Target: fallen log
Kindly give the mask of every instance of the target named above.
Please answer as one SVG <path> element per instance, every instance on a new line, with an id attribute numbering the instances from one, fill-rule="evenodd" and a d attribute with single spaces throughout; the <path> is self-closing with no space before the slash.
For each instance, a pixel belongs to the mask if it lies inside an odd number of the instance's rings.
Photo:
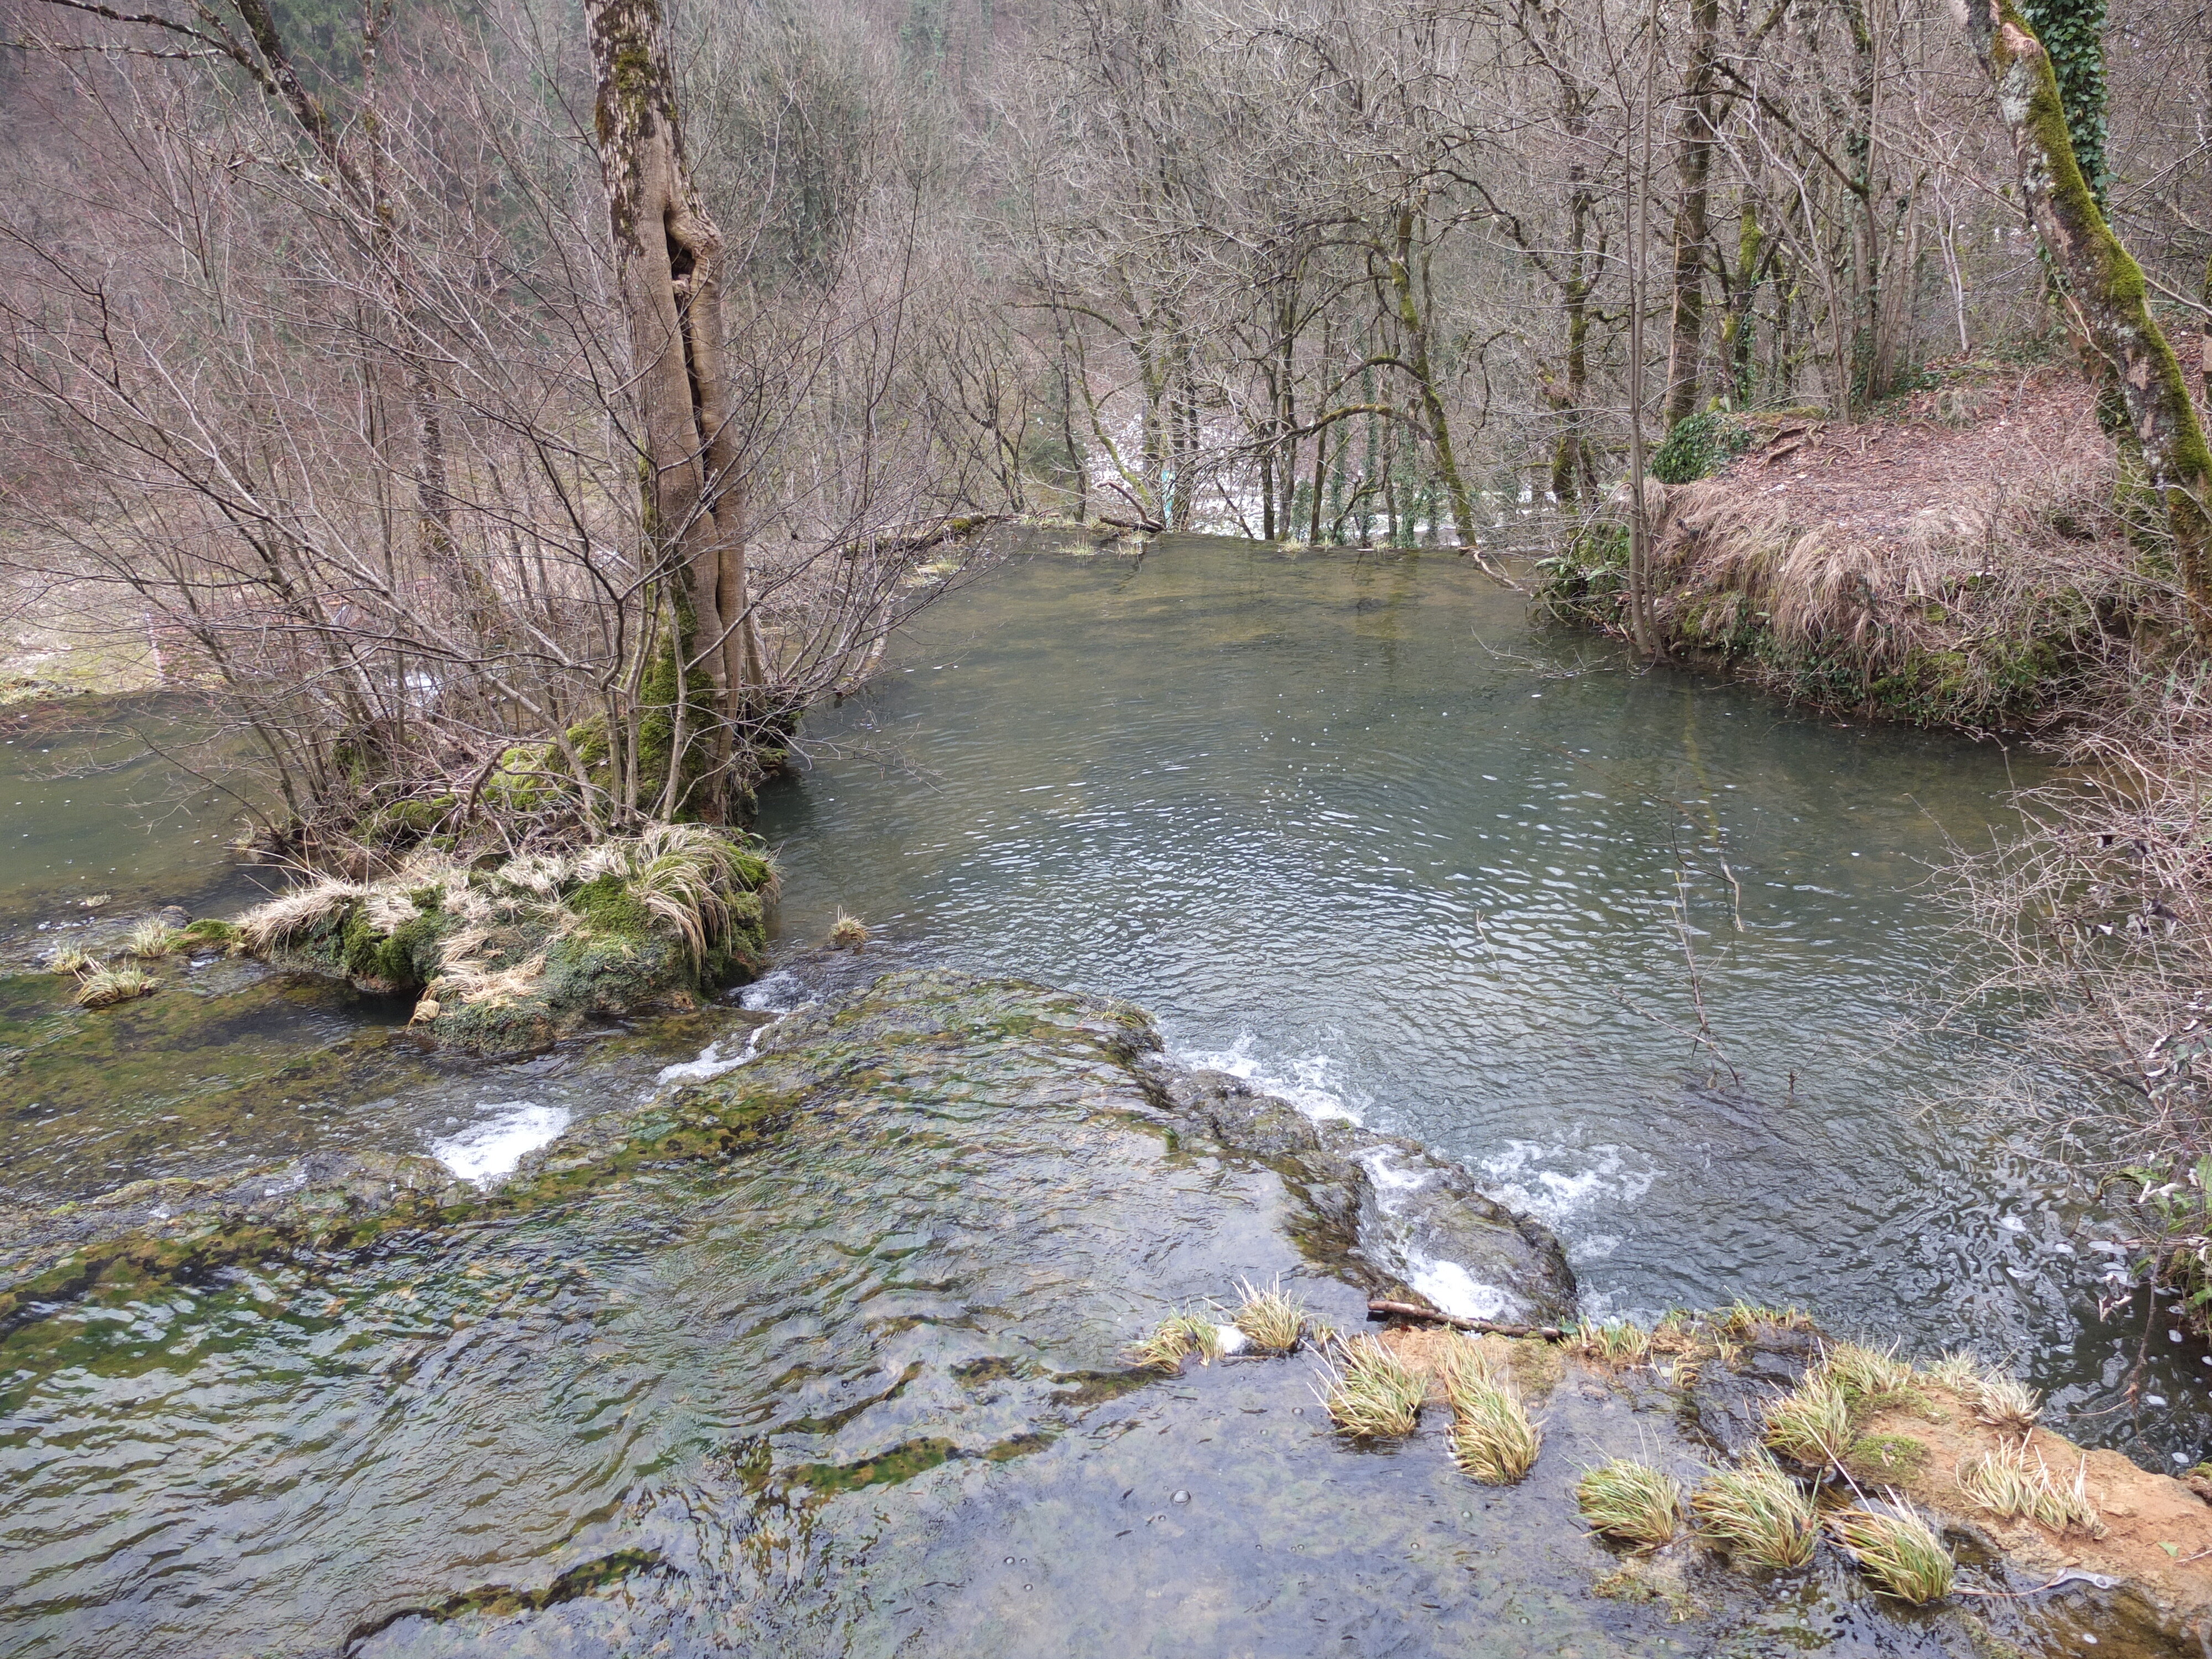
<path id="1" fill-rule="evenodd" d="M 1403 1317 L 1441 1323 L 1470 1333 L 1517 1338 L 1534 1338 L 1550 1341 L 1564 1340 L 1568 1334 L 1559 1327 L 1498 1322 L 1455 1316 L 1418 1304 L 1387 1299 L 1370 1300 L 1366 1307 L 1370 1318 Z"/>

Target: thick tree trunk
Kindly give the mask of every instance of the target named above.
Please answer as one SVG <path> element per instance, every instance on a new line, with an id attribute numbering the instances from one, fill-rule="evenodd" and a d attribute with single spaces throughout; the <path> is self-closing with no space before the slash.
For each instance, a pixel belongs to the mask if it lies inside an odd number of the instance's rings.
<path id="1" fill-rule="evenodd" d="M 1705 263 L 1709 229 L 1709 185 L 1715 134 L 1718 0 L 1693 0 L 1690 15 L 1693 33 L 1691 61 L 1686 82 L 1676 163 L 1679 192 L 1674 230 L 1672 325 L 1664 422 L 1670 428 L 1695 411 L 1699 389 L 1705 318 Z"/>
<path id="2" fill-rule="evenodd" d="M 702 670 L 711 682 L 720 730 L 714 738 L 717 765 L 728 761 L 729 725 L 767 678 L 767 666 L 748 592 L 743 502 L 727 386 L 722 362 L 722 238 L 688 176 L 676 106 L 665 15 L 658 0 L 586 0 L 586 21 L 597 75 L 596 129 L 644 438 L 649 535 L 656 550 L 681 577 L 690 622 L 678 644 L 687 672 Z"/>
<path id="3" fill-rule="evenodd" d="M 2141 444 L 2147 481 L 2166 510 L 2193 630 L 2200 645 L 2212 649 L 2212 459 L 2180 364 L 2147 306 L 2144 274 L 2111 231 L 2075 157 L 2050 58 L 2008 0 L 1960 0 L 1965 27 L 1996 89 L 2000 112 L 2013 140 L 2027 206 L 2064 283 L 2066 303 L 2096 352 L 2117 374 L 2130 425 Z"/>

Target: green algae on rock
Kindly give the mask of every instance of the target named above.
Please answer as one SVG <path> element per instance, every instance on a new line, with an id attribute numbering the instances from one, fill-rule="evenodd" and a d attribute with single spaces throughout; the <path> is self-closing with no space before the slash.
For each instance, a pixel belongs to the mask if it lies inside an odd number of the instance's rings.
<path id="1" fill-rule="evenodd" d="M 252 909 L 237 924 L 245 947 L 279 966 L 343 978 L 365 994 L 416 997 L 415 1024 L 466 1050 L 500 1054 L 541 1047 L 592 1018 L 696 1005 L 698 998 L 756 975 L 764 963 L 764 901 L 773 890 L 773 866 L 757 842 L 702 825 L 653 825 L 637 837 L 605 840 L 573 858 L 526 853 L 488 869 L 461 863 L 434 849 L 416 853 L 392 876 L 369 884 L 323 878 Z"/>

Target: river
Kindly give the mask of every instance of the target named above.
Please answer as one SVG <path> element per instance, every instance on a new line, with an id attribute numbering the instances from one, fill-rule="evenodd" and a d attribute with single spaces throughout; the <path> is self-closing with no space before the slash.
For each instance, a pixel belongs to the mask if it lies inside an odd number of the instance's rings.
<path id="1" fill-rule="evenodd" d="M 1592 1312 L 1650 1319 L 1670 1306 L 1796 1303 L 1832 1328 L 1925 1356 L 1966 1345 L 2047 1390 L 2054 1426 L 2157 1466 L 2206 1455 L 2212 1364 L 2141 1298 L 2115 1292 L 2085 1195 L 2033 1156 L 2039 1113 L 2064 1107 L 2065 1078 L 2004 1106 L 2021 1059 L 2001 1022 L 1935 1021 L 1970 953 L 1925 886 L 1950 837 L 1978 842 L 2031 763 L 1992 744 L 1821 720 L 1528 623 L 1523 599 L 1447 555 L 1288 552 L 1169 538 L 1143 555 L 1018 556 L 923 616 L 872 690 L 808 722 L 809 769 L 763 791 L 760 826 L 781 862 L 777 970 L 743 998 L 763 1012 L 905 967 L 1012 975 L 1130 1000 L 1155 1015 L 1172 1054 L 1444 1152 L 1562 1237 Z M 1080 1133 L 957 1112 L 939 1164 L 896 1136 L 876 1162 L 798 1143 L 723 1188 L 687 1182 L 400 1248 L 320 1275 L 276 1262 L 167 1297 L 88 1304 L 0 1344 L 10 1646 L 30 1653 L 405 1650 L 610 1651 L 637 1636 L 706 1652 L 773 1628 L 772 1650 L 848 1651 L 1053 1650 L 1054 1617 L 1089 1619 L 1065 1651 L 1124 1651 L 1095 1586 L 1109 1541 L 1088 1517 L 1055 1613 L 1017 1612 L 1031 1558 L 1012 1546 L 995 1589 L 975 1576 L 992 1538 L 1051 1543 L 1024 1504 L 1074 1505 L 1089 1473 L 1028 1450 L 1085 1430 L 1066 1379 L 1106 1368 L 1146 1303 L 1134 1261 L 1185 1287 L 1297 1268 L 1221 1219 L 1239 1177 L 1091 1173 L 1098 1227 L 1127 1247 L 1076 1274 L 1055 1267 L 1023 1202 Z M 472 1174 L 654 1091 L 665 1067 L 734 1054 L 760 1014 L 722 1011 L 650 1022 L 514 1065 L 427 1054 L 394 1028 L 405 1012 L 217 962 L 167 969 L 162 994 L 100 1017 L 65 1009 L 46 976 L 0 978 L 9 1201 L 42 1206 L 154 1175 L 205 1175 L 335 1148 L 427 1151 Z M 0 949 L 22 963 L 86 918 L 85 897 L 234 909 L 254 880 L 222 856 L 227 805 L 189 777 L 82 735 L 84 710 L 40 711 L 0 752 L 19 849 L 0 898 Z M 1313 1482 L 1394 1518 L 1309 1586 L 1331 1644 L 1437 1591 L 1400 1573 L 1461 1502 L 1447 1479 L 1284 1444 L 1280 1479 L 1315 1513 L 1267 1536 L 1295 1552 L 1348 1525 Z M 1296 1391 L 1249 1368 L 1191 1389 L 1156 1386 L 1134 1419 L 1184 1450 L 1243 1531 L 1148 1556 L 1180 1611 L 1141 1651 L 1243 1650 L 1193 1587 L 1221 1572 L 1241 1597 L 1268 1469 L 1195 1451 L 1240 1413 L 1287 1424 Z M 1481 1583 L 1598 1651 L 1665 1650 L 1571 1594 L 1572 1528 L 1480 1548 Z M 864 1469 L 822 1518 L 763 1520 L 800 1469 Z M 1834 1585 L 1808 1593 L 1784 1647 L 1852 1626 Z M 1439 1261 L 1415 1282 L 1474 1312 L 1484 1288 Z M 822 946 L 841 911 L 872 930 L 857 952 Z M 1551 1652 L 1483 1619 L 1482 1651 Z M 1404 1631 L 1342 1651 L 1426 1650 Z M 559 1625 L 531 1611 L 575 1601 L 588 1614 Z"/>

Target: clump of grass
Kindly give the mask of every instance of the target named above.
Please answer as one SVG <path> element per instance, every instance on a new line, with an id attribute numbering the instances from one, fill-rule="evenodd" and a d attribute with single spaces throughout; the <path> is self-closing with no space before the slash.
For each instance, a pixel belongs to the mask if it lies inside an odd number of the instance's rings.
<path id="1" fill-rule="evenodd" d="M 830 931 L 829 942 L 834 947 L 857 949 L 866 943 L 870 937 L 870 931 L 862 921 L 841 908 Z"/>
<path id="2" fill-rule="evenodd" d="M 1586 1472 L 1576 1491 L 1582 1517 L 1595 1529 L 1610 1537 L 1648 1547 L 1669 1542 L 1679 1528 L 1684 1495 L 1680 1483 L 1662 1470 L 1633 1460 L 1616 1459 Z"/>
<path id="3" fill-rule="evenodd" d="M 1238 1284 L 1240 1304 L 1231 1321 L 1256 1349 L 1285 1353 L 1296 1348 L 1307 1324 L 1305 1310 L 1281 1291 L 1279 1277 L 1263 1291 L 1242 1279 Z"/>
<path id="4" fill-rule="evenodd" d="M 1961 1492 L 1978 1506 L 2002 1518 L 2029 1517 L 2062 1532 L 2070 1529 L 2094 1535 L 2104 1531 L 2101 1518 L 2086 1492 L 2086 1458 L 2070 1486 L 2060 1486 L 2039 1453 L 2033 1456 L 2025 1441 L 2016 1446 L 2002 1445 L 1992 1451 L 1962 1459 L 1955 1476 Z"/>
<path id="5" fill-rule="evenodd" d="M 1649 1363 L 1652 1350 L 1652 1334 L 1631 1322 L 1619 1321 L 1583 1326 L 1577 1334 L 1576 1346 L 1581 1354 L 1609 1366 L 1635 1366 Z"/>
<path id="6" fill-rule="evenodd" d="M 1906 1398 L 1911 1394 L 1915 1375 L 1911 1365 L 1896 1358 L 1893 1352 L 1879 1351 L 1856 1343 L 1844 1342 L 1831 1345 L 1818 1369 L 1821 1375 L 1837 1385 L 1852 1406 L 1876 1407 Z"/>
<path id="7" fill-rule="evenodd" d="M 1764 1443 L 1800 1464 L 1820 1469 L 1841 1465 L 1855 1437 L 1850 1404 L 1840 1386 L 1816 1370 L 1808 1372 L 1794 1391 L 1769 1401 L 1765 1409 Z"/>
<path id="8" fill-rule="evenodd" d="M 1811 1316 L 1794 1306 L 1779 1308 L 1765 1305 L 1748 1304 L 1740 1299 L 1712 1319 L 1716 1328 L 1730 1336 L 1744 1340 L 1756 1335 L 1763 1327 L 1779 1329 L 1811 1328 Z"/>
<path id="9" fill-rule="evenodd" d="M 1811 1559 L 1817 1540 L 1817 1520 L 1812 1498 L 1797 1482 L 1763 1453 L 1741 1468 L 1716 1473 L 1700 1486 L 1689 1499 L 1692 1512 L 1704 1530 L 1760 1565 L 1778 1570 L 1801 1567 Z"/>
<path id="10" fill-rule="evenodd" d="M 2026 1438 L 2040 1415 L 2040 1399 L 2035 1391 L 2017 1380 L 2002 1374 L 1984 1371 L 1978 1373 L 1966 1395 L 1978 1420 L 2002 1433 Z"/>
<path id="11" fill-rule="evenodd" d="M 52 959 L 52 971 L 58 975 L 80 975 L 100 966 L 97 961 L 82 950 L 73 946 L 66 946 L 57 950 Z"/>
<path id="12" fill-rule="evenodd" d="M 1979 1362 L 1971 1352 L 1960 1349 L 1946 1350 L 1937 1361 L 1926 1368 L 1923 1373 L 1926 1380 L 1965 1395 L 1968 1395 L 1979 1377 Z"/>
<path id="13" fill-rule="evenodd" d="M 1653 1352 L 1676 1354 L 1691 1352 L 1699 1345 L 1695 1316 L 1686 1310 L 1675 1309 L 1668 1311 L 1650 1332 L 1650 1346 Z"/>
<path id="14" fill-rule="evenodd" d="M 735 870 L 737 851 L 725 838 L 700 825 L 654 824 L 642 833 L 630 858 L 630 873 L 625 883 L 626 891 L 651 914 L 668 924 L 698 962 L 727 928 L 731 915 L 724 895 Z"/>
<path id="15" fill-rule="evenodd" d="M 1449 1440 L 1451 1455 L 1459 1468 L 1474 1478 L 1489 1485 L 1511 1485 L 1523 1478 L 1536 1462 L 1541 1445 L 1541 1428 L 1530 1419 L 1520 1399 L 1502 1382 L 1474 1344 L 1463 1344 L 1453 1351 L 1444 1370 L 1445 1391 L 1455 1417 Z"/>
<path id="16" fill-rule="evenodd" d="M 1908 1511 L 1853 1508 L 1832 1515 L 1829 1523 L 1837 1538 L 1883 1593 L 1918 1606 L 1947 1596 L 1952 1589 L 1954 1563 L 1928 1524 Z"/>
<path id="17" fill-rule="evenodd" d="M 149 918 L 137 924 L 128 936 L 126 946 L 129 954 L 140 959 L 157 959 L 167 956 L 173 946 L 175 936 L 173 929 L 158 918 Z"/>
<path id="18" fill-rule="evenodd" d="M 1321 1396 L 1332 1419 L 1341 1431 L 1359 1437 L 1394 1437 L 1411 1434 L 1417 1426 L 1419 1410 L 1426 1394 L 1425 1379 L 1406 1364 L 1387 1346 L 1371 1338 L 1358 1338 L 1340 1345 L 1341 1363 L 1324 1369 L 1328 1385 Z"/>
<path id="19" fill-rule="evenodd" d="M 366 896 L 369 890 L 359 883 L 323 878 L 252 908 L 240 917 L 238 924 L 249 947 L 262 951 L 325 927 L 343 915 L 354 902 Z"/>
<path id="20" fill-rule="evenodd" d="M 72 1000 L 88 1010 L 111 1006 L 152 994 L 157 983 L 154 977 L 137 967 L 109 968 L 94 964 L 80 976 L 80 985 Z"/>
<path id="21" fill-rule="evenodd" d="M 1139 1365 L 1169 1372 L 1177 1371 L 1188 1353 L 1198 1352 L 1202 1364 L 1208 1363 L 1220 1352 L 1220 1338 L 1216 1323 L 1203 1315 L 1184 1311 L 1172 1315 L 1157 1323 L 1152 1331 L 1129 1351 L 1132 1360 Z"/>

